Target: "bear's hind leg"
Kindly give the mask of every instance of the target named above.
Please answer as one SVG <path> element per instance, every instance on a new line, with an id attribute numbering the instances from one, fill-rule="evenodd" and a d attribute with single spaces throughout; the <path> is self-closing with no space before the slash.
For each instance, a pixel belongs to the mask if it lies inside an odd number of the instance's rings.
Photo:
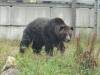
<path id="1" fill-rule="evenodd" d="M 39 54 L 40 54 L 40 53 L 42 49 L 42 47 L 43 45 L 37 42 L 33 42 L 32 47 L 34 53 Z"/>
<path id="2" fill-rule="evenodd" d="M 30 43 L 31 43 L 32 39 L 31 38 L 28 34 L 24 34 L 20 43 L 20 52 L 23 53 L 24 53 L 25 49 L 28 48 Z"/>
<path id="3" fill-rule="evenodd" d="M 23 53 L 24 53 L 25 49 L 29 47 L 29 41 L 27 40 L 23 40 L 25 41 L 21 41 L 20 46 L 20 52 Z"/>

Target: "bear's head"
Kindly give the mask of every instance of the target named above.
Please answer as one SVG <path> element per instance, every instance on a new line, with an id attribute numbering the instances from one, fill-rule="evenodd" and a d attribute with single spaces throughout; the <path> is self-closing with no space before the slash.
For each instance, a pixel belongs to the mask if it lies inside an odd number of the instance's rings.
<path id="1" fill-rule="evenodd" d="M 53 22 L 54 21 L 53 23 L 55 23 L 54 26 L 55 24 L 54 30 L 55 34 L 59 40 L 63 41 L 68 42 L 71 40 L 72 33 L 73 31 L 73 27 L 71 27 L 65 24 L 65 22 L 60 18 L 54 18 Z"/>
<path id="2" fill-rule="evenodd" d="M 71 40 L 73 29 L 74 28 L 69 26 L 65 25 L 67 26 L 61 26 L 59 30 L 59 36 L 63 41 L 68 42 Z"/>

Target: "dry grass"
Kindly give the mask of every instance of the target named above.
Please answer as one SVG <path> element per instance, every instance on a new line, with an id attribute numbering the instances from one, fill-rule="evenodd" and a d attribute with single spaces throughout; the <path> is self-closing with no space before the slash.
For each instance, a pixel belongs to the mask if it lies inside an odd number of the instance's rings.
<path id="1" fill-rule="evenodd" d="M 56 47 L 54 51 L 54 56 L 52 57 L 48 60 L 47 61 L 46 56 L 43 48 L 43 52 L 42 50 L 41 55 L 38 56 L 34 54 L 33 55 L 31 48 L 27 49 L 23 55 L 19 53 L 19 41 L 17 40 L 12 40 L 14 41 L 8 40 L 3 40 L 1 41 L 0 42 L 0 73 L 3 66 L 5 63 L 5 61 L 8 55 L 14 56 L 17 60 L 17 67 L 21 72 L 22 74 L 20 75 L 34 75 L 32 74 L 39 75 L 81 75 L 80 71 L 79 70 L 79 65 L 80 64 L 76 63 L 75 58 L 77 58 L 73 55 L 75 55 L 76 48 L 76 44 L 75 40 L 72 40 L 70 43 L 66 44 L 65 45 L 67 49 L 66 50 L 65 54 L 62 57 L 58 51 L 57 53 Z M 98 62 L 98 66 L 94 71 L 88 70 L 89 74 L 87 75 L 99 75 L 100 73 L 99 63 Z M 83 48 L 87 45 L 83 42 L 87 42 L 87 40 L 83 41 L 85 40 L 82 40 L 81 45 Z M 93 48 L 96 49 L 100 46 L 99 42 L 97 40 L 96 47 Z"/>

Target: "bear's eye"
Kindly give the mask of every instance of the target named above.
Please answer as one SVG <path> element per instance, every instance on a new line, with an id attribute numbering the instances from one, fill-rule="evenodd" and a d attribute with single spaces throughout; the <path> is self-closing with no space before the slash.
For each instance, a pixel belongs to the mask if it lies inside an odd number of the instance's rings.
<path id="1" fill-rule="evenodd" d="M 61 26 L 60 29 L 60 31 L 66 28 L 66 26 Z"/>
<path id="2" fill-rule="evenodd" d="M 69 29 L 74 30 L 74 28 L 72 27 Z"/>

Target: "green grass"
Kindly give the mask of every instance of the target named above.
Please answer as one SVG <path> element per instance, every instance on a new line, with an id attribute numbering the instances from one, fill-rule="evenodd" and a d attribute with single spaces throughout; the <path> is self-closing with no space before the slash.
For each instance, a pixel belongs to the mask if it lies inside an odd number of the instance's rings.
<path id="1" fill-rule="evenodd" d="M 0 41 L 0 73 L 3 66 L 5 63 L 5 61 L 8 55 L 14 56 L 17 60 L 17 68 L 20 70 L 21 74 L 22 75 L 84 75 L 81 69 L 79 69 L 79 64 L 75 62 L 75 59 L 74 54 L 76 49 L 75 46 L 75 42 L 71 42 L 65 45 L 69 48 L 66 48 L 66 51 L 64 55 L 62 56 L 55 48 L 54 52 L 54 56 L 49 58 L 48 60 L 47 57 L 44 51 L 44 49 L 41 53 L 41 55 L 38 55 L 38 56 L 33 53 L 31 48 L 27 49 L 23 55 L 19 53 L 19 41 Z M 84 71 L 89 73 L 86 75 L 99 75 L 100 73 L 100 67 L 98 64 L 98 67 L 94 70 L 93 70 Z M 100 44 L 99 46 L 100 42 L 99 41 L 96 45 L 96 47 L 98 47 L 99 49 Z M 86 44 L 85 45 L 83 41 L 82 44 L 83 47 L 87 45 Z"/>

